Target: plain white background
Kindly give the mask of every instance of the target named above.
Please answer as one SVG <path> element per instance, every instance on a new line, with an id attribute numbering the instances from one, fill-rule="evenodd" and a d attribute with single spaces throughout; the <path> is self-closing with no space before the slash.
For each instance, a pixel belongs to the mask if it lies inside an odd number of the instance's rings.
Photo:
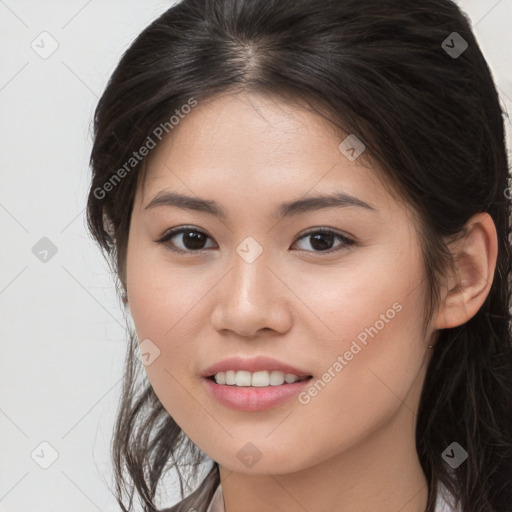
<path id="1" fill-rule="evenodd" d="M 111 512 L 119 510 L 107 486 L 111 481 L 109 442 L 119 396 L 126 343 L 123 313 L 107 266 L 85 228 L 85 203 L 89 180 L 88 158 L 91 146 L 91 121 L 94 107 L 119 59 L 139 32 L 175 2 L 160 0 L 0 0 L 0 232 L 2 237 L 0 271 L 0 512 L 62 512 Z M 469 14 L 478 40 L 491 67 L 505 108 L 512 113 L 512 0 L 462 0 L 458 3 Z M 47 262 L 41 261 L 32 250 L 45 243 Z M 52 45 L 59 45 L 51 56 L 44 58 L 39 53 L 52 50 Z M 509 146 L 512 132 L 507 124 Z M 176 501 L 170 493 L 168 505 Z"/>

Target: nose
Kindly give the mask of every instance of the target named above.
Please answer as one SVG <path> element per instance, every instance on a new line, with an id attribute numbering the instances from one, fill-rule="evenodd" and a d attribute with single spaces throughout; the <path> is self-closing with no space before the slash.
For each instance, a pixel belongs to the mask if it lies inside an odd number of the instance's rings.
<path id="1" fill-rule="evenodd" d="M 219 332 L 225 332 L 230 331 L 246 338 L 256 338 L 262 333 L 267 331 L 282 334 L 288 331 L 292 324 L 292 318 L 290 297 L 292 294 L 286 285 L 286 276 L 279 275 L 279 270 L 271 263 L 264 252 L 255 261 L 249 262 L 245 260 L 235 252 L 231 261 L 231 268 L 216 288 L 215 298 L 215 305 L 212 311 L 212 325 Z"/>

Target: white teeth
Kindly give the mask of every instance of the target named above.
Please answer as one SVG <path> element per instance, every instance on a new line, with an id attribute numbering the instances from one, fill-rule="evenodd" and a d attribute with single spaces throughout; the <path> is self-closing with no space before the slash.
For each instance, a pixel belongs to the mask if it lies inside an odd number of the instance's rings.
<path id="1" fill-rule="evenodd" d="M 276 371 L 269 372 L 267 371 L 260 371 L 252 373 L 247 371 L 236 371 L 230 370 L 225 372 L 218 372 L 214 377 L 217 384 L 234 385 L 244 387 L 261 387 L 281 385 L 285 383 L 293 383 L 303 379 L 293 374 Z"/>

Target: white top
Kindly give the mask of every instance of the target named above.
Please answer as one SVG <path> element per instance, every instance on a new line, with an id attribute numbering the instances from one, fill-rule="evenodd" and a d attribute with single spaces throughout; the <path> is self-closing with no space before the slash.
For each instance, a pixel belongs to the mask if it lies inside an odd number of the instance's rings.
<path id="1" fill-rule="evenodd" d="M 435 512 L 456 512 L 455 509 L 450 506 L 446 500 L 449 496 L 447 491 L 441 483 L 439 486 L 440 488 L 436 500 L 436 505 Z M 223 494 L 221 484 L 219 484 L 217 488 L 206 512 L 225 512 Z"/>

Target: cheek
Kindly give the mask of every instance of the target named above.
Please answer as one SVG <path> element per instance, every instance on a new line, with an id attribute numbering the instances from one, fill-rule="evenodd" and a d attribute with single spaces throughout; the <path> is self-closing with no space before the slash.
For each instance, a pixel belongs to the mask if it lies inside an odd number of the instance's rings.
<path id="1" fill-rule="evenodd" d="M 162 341 L 167 338 L 181 339 L 178 334 L 181 329 L 186 329 L 189 314 L 194 316 L 194 308 L 198 303 L 205 292 L 204 276 L 199 267 L 173 266 L 165 257 L 165 251 L 161 248 L 138 246 L 134 245 L 128 249 L 127 268 L 127 292 L 129 308 L 139 336 L 152 337 Z"/>
<path id="2" fill-rule="evenodd" d="M 204 298 L 217 279 L 207 281 L 207 275 L 196 266 L 175 268 L 169 263 L 160 249 L 138 247 L 134 245 L 129 249 L 127 261 L 127 286 L 128 304 L 139 342 L 148 344 L 158 356 L 145 369 L 155 392 L 166 408 L 178 422 L 181 412 L 190 410 L 190 396 L 184 389 L 191 377 L 198 373 L 197 365 L 198 349 L 202 344 L 200 332 L 205 321 Z"/>
<path id="3" fill-rule="evenodd" d="M 361 263 L 360 271 L 331 272 L 329 280 L 305 279 L 297 292 L 318 316 L 311 319 L 310 328 L 316 332 L 315 343 L 323 363 L 318 391 L 312 390 L 311 402 L 317 401 L 317 407 L 328 408 L 330 403 L 338 403 L 341 407 L 330 412 L 341 421 L 349 410 L 351 419 L 362 429 L 380 416 L 390 414 L 402 404 L 420 371 L 426 348 L 421 330 L 424 310 L 424 285 L 422 261 L 420 252 L 413 251 L 401 257 L 395 254 L 391 258 L 386 255 Z"/>
<path id="4" fill-rule="evenodd" d="M 314 341 L 338 351 L 344 343 L 357 337 L 364 343 L 365 337 L 369 338 L 368 329 L 376 324 L 380 335 L 386 331 L 389 335 L 396 330 L 402 330 L 407 323 L 416 328 L 423 312 L 423 303 L 421 298 L 423 278 L 421 254 L 414 250 L 401 254 L 385 248 L 379 250 L 357 254 L 341 268 L 327 267 L 297 273 L 288 276 L 288 281 L 293 283 L 293 291 L 303 304 L 313 313 L 316 324 L 310 323 L 310 327 L 323 332 L 324 336 Z M 297 301 L 297 310 L 306 311 L 301 319 L 306 319 L 311 316 Z"/>

